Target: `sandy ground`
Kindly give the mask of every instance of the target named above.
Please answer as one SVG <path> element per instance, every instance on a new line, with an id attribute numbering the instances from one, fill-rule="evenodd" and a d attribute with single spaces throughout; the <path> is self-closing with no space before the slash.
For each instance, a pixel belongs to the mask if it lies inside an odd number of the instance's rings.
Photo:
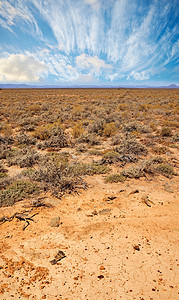
<path id="1" fill-rule="evenodd" d="M 35 208 L 29 215 L 39 212 L 33 218 L 34 222 L 30 221 L 29 226 L 23 231 L 24 222 L 15 218 L 10 222 L 6 222 L 1 225 L 0 252 L 0 299 L 4 300 L 11 299 L 103 299 L 154 299 L 179 299 L 177 285 L 179 281 L 178 270 L 178 235 L 179 231 L 178 212 L 177 176 L 171 180 L 163 177 L 158 177 L 152 180 L 131 180 L 124 183 L 104 184 L 103 176 L 85 177 L 88 184 L 88 191 L 81 191 L 80 195 L 66 195 L 61 201 L 50 196 L 45 198 L 45 203 L 50 203 L 52 207 L 45 207 Z M 4 216 L 10 216 L 27 208 L 29 201 L 23 201 L 12 207 L 0 208 L 0 218 Z M 52 266 L 51 262 L 59 250 L 67 256 Z M 60 217 L 60 227 L 51 227 L 51 218 Z M 147 206 L 142 199 L 145 194 L 149 196 L 151 207 Z M 111 200 L 107 197 L 115 199 Z"/>

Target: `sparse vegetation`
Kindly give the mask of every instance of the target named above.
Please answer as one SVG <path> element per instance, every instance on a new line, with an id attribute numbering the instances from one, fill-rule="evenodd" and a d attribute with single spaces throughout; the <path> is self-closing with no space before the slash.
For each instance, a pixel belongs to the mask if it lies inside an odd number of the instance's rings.
<path id="1" fill-rule="evenodd" d="M 163 157 L 171 153 L 173 149 L 178 149 L 178 124 L 177 120 L 178 108 L 178 90 L 117 89 L 109 90 L 92 89 L 72 90 L 65 89 L 61 90 L 1 90 L 0 141 L 0 189 L 2 197 L 10 199 L 12 193 L 15 200 L 22 199 L 30 194 L 27 186 L 40 185 L 44 191 L 50 191 L 59 198 L 65 193 L 70 193 L 86 186 L 85 181 L 86 174 L 89 176 L 112 173 L 104 180 L 109 183 L 116 182 L 122 182 L 126 179 L 160 175 L 170 178 L 176 174 L 177 163 L 173 164 Z M 18 182 L 11 174 L 9 178 L 9 168 L 12 166 L 25 169 Z M 68 147 L 67 153 L 61 151 L 63 147 Z M 116 174 L 116 166 L 123 169 Z M 159 156 L 153 157 L 147 157 L 154 154 Z M 14 202 L 8 200 L 3 204 Z M 24 181 L 23 176 L 29 179 Z M 96 145 L 101 145 L 98 150 Z"/>
<path id="2" fill-rule="evenodd" d="M 0 191 L 0 207 L 5 206 L 10 206 L 19 201 L 33 194 L 39 190 L 36 184 L 33 183 L 28 181 L 14 181 L 14 182 L 5 188 L 5 189 Z"/>
<path id="3" fill-rule="evenodd" d="M 112 174 L 105 178 L 105 182 L 108 183 L 114 183 L 123 182 L 127 179 L 126 178 L 124 175 L 120 174 L 116 173 L 118 174 Z"/>

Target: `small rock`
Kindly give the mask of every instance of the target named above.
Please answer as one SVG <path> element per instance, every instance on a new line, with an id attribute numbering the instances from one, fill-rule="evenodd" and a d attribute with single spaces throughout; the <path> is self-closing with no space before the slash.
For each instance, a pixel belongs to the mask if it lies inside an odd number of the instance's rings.
<path id="1" fill-rule="evenodd" d="M 98 277 L 99 279 L 103 279 L 104 277 L 104 275 L 99 275 Z"/>
<path id="2" fill-rule="evenodd" d="M 111 209 L 104 209 L 99 211 L 99 215 L 103 215 L 110 214 L 111 213 Z"/>
<path id="3" fill-rule="evenodd" d="M 50 222 L 50 226 L 53 227 L 59 227 L 60 223 L 60 217 L 55 217 L 51 219 Z"/>
<path id="4" fill-rule="evenodd" d="M 95 209 L 92 213 L 94 215 L 98 215 L 98 213 Z"/>
<path id="5" fill-rule="evenodd" d="M 140 249 L 139 245 L 134 245 L 133 248 L 138 251 L 140 251 Z"/>
<path id="6" fill-rule="evenodd" d="M 77 207 L 77 211 L 81 211 L 83 210 L 79 207 L 78 209 Z"/>
<path id="7" fill-rule="evenodd" d="M 53 265 L 55 264 L 62 259 L 66 257 L 65 253 L 63 251 L 59 250 L 57 254 L 56 254 L 54 259 L 49 262 Z"/>

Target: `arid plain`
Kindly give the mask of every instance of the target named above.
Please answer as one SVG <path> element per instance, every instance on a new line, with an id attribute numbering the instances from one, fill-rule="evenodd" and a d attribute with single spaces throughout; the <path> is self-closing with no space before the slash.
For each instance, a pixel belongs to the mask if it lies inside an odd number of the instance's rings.
<path id="1" fill-rule="evenodd" d="M 130 299 L 151 300 L 178 299 L 179 266 L 178 253 L 178 235 L 179 231 L 178 214 L 178 151 L 179 133 L 178 129 L 179 93 L 176 89 L 22 89 L 2 89 L 0 95 L 0 300 L 11 299 L 87 299 L 91 300 Z"/>

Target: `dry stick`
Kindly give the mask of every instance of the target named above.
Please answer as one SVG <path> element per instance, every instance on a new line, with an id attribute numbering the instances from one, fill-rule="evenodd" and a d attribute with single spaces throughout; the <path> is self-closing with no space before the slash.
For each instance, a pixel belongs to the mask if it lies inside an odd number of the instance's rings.
<path id="1" fill-rule="evenodd" d="M 23 227 L 23 230 L 25 230 L 30 223 L 29 221 L 31 221 L 35 222 L 32 218 L 36 215 L 39 213 L 36 213 L 31 216 L 27 216 L 29 215 L 23 213 L 28 212 L 26 211 L 21 213 L 16 212 L 15 214 L 10 217 L 2 217 L 0 220 L 0 224 L 1 226 L 4 222 L 9 221 L 9 222 L 13 220 L 15 218 L 19 219 L 21 221 L 25 221 L 25 223 Z M 29 213 L 31 211 L 30 209 Z"/>

